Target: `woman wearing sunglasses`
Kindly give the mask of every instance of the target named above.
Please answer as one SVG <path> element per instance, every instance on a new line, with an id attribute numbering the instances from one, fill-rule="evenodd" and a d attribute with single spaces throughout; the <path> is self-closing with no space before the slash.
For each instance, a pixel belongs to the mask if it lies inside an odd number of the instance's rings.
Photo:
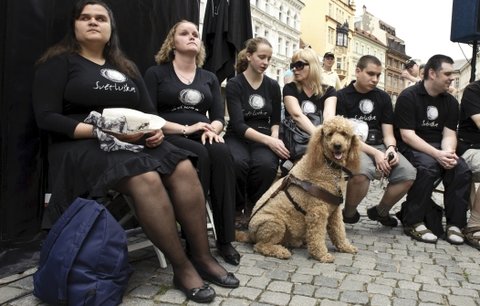
<path id="1" fill-rule="evenodd" d="M 239 53 L 236 68 L 238 75 L 230 80 L 226 87 L 227 106 L 230 119 L 227 129 L 225 140 L 229 147 L 234 159 L 236 182 L 236 206 L 238 219 L 237 228 L 245 226 L 254 204 L 272 184 L 278 170 L 279 158 L 285 159 L 289 158 L 289 153 L 282 140 L 279 139 L 279 128 L 281 109 L 281 92 L 278 83 L 264 74 L 268 67 L 272 56 L 272 46 L 265 38 L 258 37 L 247 40 L 245 48 Z"/>
<path id="2" fill-rule="evenodd" d="M 335 114 L 337 100 L 336 95 L 336 91 L 333 87 L 322 84 L 322 67 L 315 51 L 310 48 L 301 49 L 294 53 L 290 67 L 294 74 L 294 78 L 293 82 L 286 84 L 283 90 L 283 99 L 285 107 L 285 117 L 291 117 L 300 129 L 310 134 L 314 131 L 315 126 L 307 116 L 310 113 L 320 114 L 324 121 L 336 115 Z"/>

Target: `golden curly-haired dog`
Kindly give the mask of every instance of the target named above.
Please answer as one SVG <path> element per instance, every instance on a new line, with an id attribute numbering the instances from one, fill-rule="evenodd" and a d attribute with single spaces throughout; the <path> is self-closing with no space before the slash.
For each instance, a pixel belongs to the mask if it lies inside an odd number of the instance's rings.
<path id="1" fill-rule="evenodd" d="M 359 165 L 359 139 L 355 134 L 349 121 L 343 117 L 337 116 L 325 122 L 323 126 L 316 129 L 309 142 L 306 154 L 295 165 L 287 176 L 275 182 L 259 200 L 253 209 L 248 229 L 248 237 L 241 233 L 237 233 L 237 240 L 253 242 L 255 251 L 267 256 L 285 259 L 290 257 L 292 253 L 285 247 L 299 247 L 306 243 L 309 252 L 313 257 L 322 262 L 333 262 L 334 256 L 328 252 L 326 244 L 326 231 L 337 249 L 342 252 L 351 253 L 356 253 L 357 249 L 347 241 L 340 205 L 343 200 L 342 195 L 342 190 L 345 186 L 343 169 L 346 168 L 351 171 L 357 170 Z"/>

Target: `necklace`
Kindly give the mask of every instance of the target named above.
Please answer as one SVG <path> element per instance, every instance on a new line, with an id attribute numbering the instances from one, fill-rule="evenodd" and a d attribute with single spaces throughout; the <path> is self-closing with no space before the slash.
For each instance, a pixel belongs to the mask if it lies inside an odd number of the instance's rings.
<path id="1" fill-rule="evenodd" d="M 193 71 L 193 76 L 190 78 L 188 78 L 181 74 L 178 70 L 178 67 L 177 69 L 174 63 L 173 68 L 174 66 L 174 70 L 178 77 L 180 77 L 182 81 L 186 83 L 188 85 L 190 85 L 193 81 L 195 77 L 195 71 Z"/>

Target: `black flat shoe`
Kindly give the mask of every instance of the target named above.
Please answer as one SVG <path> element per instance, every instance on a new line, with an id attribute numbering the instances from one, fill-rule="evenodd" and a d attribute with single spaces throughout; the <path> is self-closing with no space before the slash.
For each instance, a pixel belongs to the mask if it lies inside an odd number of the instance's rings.
<path id="1" fill-rule="evenodd" d="M 203 279 L 208 282 L 222 287 L 229 288 L 235 288 L 239 287 L 239 281 L 235 276 L 233 273 L 229 272 L 228 271 L 226 275 L 220 277 L 212 275 L 207 272 L 197 268 L 197 271 L 202 278 Z"/>
<path id="2" fill-rule="evenodd" d="M 240 255 L 233 246 L 229 243 L 221 244 L 223 243 L 217 243 L 217 249 L 220 256 L 228 263 L 236 266 L 239 265 L 240 261 Z"/>
<path id="3" fill-rule="evenodd" d="M 184 293 L 188 299 L 197 303 L 210 303 L 215 298 L 216 294 L 213 288 L 212 288 L 207 284 L 205 283 L 202 287 L 198 288 L 186 289 L 175 277 L 173 280 L 174 285 L 176 288 Z"/>

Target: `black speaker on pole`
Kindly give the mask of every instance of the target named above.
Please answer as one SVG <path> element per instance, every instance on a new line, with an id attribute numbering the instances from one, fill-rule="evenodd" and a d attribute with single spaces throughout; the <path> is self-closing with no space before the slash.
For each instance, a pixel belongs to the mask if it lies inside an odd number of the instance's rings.
<path id="1" fill-rule="evenodd" d="M 450 40 L 453 42 L 469 43 L 480 40 L 480 0 L 453 0 L 453 2 L 451 32 Z"/>

